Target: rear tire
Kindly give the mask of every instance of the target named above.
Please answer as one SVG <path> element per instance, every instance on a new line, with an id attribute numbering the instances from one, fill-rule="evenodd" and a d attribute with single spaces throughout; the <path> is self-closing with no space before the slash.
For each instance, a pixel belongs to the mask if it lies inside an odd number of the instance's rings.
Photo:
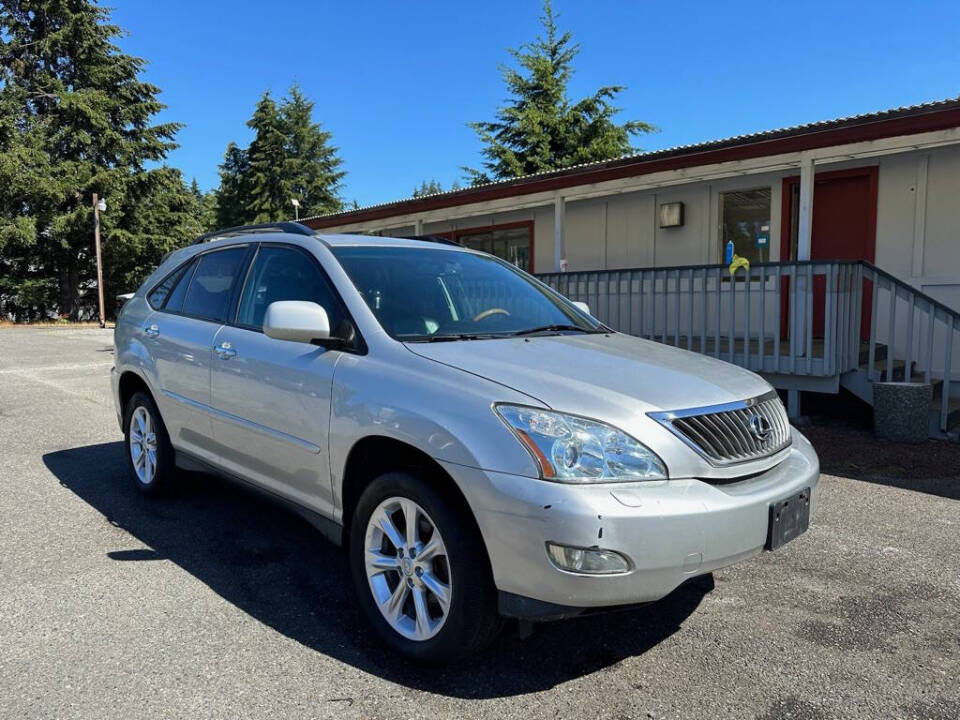
<path id="1" fill-rule="evenodd" d="M 137 392 L 128 401 L 124 416 L 125 440 L 125 453 L 131 478 L 139 491 L 148 496 L 155 496 L 160 494 L 170 486 L 176 471 L 173 448 L 159 412 L 152 398 L 146 392 Z"/>
<path id="2" fill-rule="evenodd" d="M 496 594 L 484 545 L 475 524 L 456 503 L 443 497 L 422 476 L 409 472 L 389 472 L 377 478 L 362 493 L 352 519 L 349 543 L 350 569 L 361 608 L 383 642 L 410 658 L 430 664 L 462 658 L 480 651 L 495 638 L 500 627 Z M 415 518 L 411 529 L 407 518 Z"/>

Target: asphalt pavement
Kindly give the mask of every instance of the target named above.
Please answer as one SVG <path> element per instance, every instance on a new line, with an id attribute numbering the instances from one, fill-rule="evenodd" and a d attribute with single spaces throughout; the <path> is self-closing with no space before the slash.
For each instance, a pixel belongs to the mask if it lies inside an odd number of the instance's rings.
<path id="1" fill-rule="evenodd" d="M 906 475 L 871 467 L 867 440 L 850 433 L 845 457 L 866 456 L 823 478 L 820 508 L 808 533 L 779 550 L 699 579 L 650 607 L 539 626 L 525 641 L 510 627 L 484 655 L 458 665 L 429 669 L 414 666 L 383 649 L 361 621 L 340 552 L 291 513 L 209 475 L 188 474 L 171 497 L 156 501 L 141 498 L 126 475 L 122 445 L 109 388 L 113 334 L 96 329 L 0 328 L 0 717 L 63 718 L 602 718 L 960 718 L 960 475 L 951 476 L 960 445 L 935 447 L 948 461 L 911 472 L 910 454 L 924 449 L 903 449 Z"/>

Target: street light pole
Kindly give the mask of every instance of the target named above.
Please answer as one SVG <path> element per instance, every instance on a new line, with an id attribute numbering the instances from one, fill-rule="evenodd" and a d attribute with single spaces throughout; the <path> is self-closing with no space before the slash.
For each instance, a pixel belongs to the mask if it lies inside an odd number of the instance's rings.
<path id="1" fill-rule="evenodd" d="M 100 233 L 100 220 L 99 216 L 100 202 L 97 193 L 93 193 L 94 227 L 94 234 L 97 269 L 97 275 L 99 302 L 99 324 L 101 328 L 105 327 L 104 297 L 101 246 Z"/>

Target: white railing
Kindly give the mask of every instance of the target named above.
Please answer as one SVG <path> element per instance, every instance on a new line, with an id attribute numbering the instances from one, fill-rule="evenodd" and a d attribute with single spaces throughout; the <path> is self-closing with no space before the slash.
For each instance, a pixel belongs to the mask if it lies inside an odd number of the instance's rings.
<path id="1" fill-rule="evenodd" d="M 921 379 L 929 385 L 938 379 L 939 429 L 946 432 L 950 409 L 953 366 L 960 361 L 960 353 L 955 353 L 954 345 L 960 346 L 960 314 L 869 263 L 864 262 L 862 272 L 870 290 L 872 315 L 875 319 L 869 341 L 868 361 L 866 365 L 868 378 L 873 381 L 884 379 Z M 877 348 L 881 343 L 887 348 L 885 360 L 877 360 Z"/>

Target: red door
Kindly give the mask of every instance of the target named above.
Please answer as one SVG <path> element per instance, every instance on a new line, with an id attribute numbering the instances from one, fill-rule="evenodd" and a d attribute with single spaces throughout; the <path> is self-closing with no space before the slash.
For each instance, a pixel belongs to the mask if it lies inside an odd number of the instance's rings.
<path id="1" fill-rule="evenodd" d="M 874 262 L 875 256 L 878 173 L 876 166 L 831 172 L 817 173 L 815 177 L 811 247 L 811 260 L 853 259 Z M 798 217 L 799 176 L 784 178 L 782 202 L 781 258 L 795 260 Z M 814 276 L 813 317 L 814 336 L 823 337 L 824 330 L 825 276 Z M 872 290 L 869 282 L 865 282 L 861 322 L 861 338 L 868 339 L 871 313 L 870 301 Z M 782 313 L 784 328 L 788 316 L 784 307 Z"/>

